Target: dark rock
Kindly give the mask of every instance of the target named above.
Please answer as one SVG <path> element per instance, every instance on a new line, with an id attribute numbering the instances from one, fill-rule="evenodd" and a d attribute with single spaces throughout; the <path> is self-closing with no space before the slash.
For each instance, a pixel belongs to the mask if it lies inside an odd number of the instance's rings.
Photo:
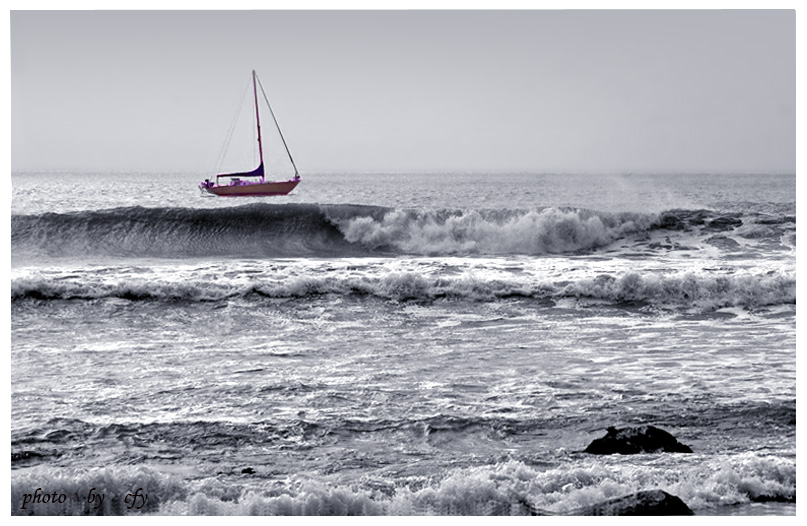
<path id="1" fill-rule="evenodd" d="M 691 448 L 679 442 L 669 433 L 661 429 L 649 425 L 644 426 L 618 429 L 614 427 L 608 427 L 606 436 L 592 441 L 584 451 L 586 453 L 602 455 L 611 454 L 631 454 L 665 452 L 692 453 Z"/>
<path id="2" fill-rule="evenodd" d="M 694 515 L 691 509 L 678 497 L 667 493 L 661 490 L 648 490 L 609 500 L 593 505 L 579 508 L 563 514 L 569 516 L 652 516 L 675 515 Z M 523 499 L 519 499 L 519 503 L 523 505 L 526 512 L 533 516 L 551 516 L 559 514 L 537 508 L 530 503 Z"/>
<path id="3" fill-rule="evenodd" d="M 241 473 L 244 474 L 255 474 L 255 470 L 253 468 L 249 467 L 242 469 Z"/>
<path id="4" fill-rule="evenodd" d="M 694 515 L 691 509 L 678 497 L 661 490 L 642 491 L 626 496 L 613 499 L 576 510 L 569 515 L 600 516 L 655 516 L 678 515 Z"/>

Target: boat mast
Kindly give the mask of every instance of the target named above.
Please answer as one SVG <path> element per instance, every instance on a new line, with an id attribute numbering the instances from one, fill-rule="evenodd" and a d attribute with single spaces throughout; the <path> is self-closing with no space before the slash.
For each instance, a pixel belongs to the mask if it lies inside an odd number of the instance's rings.
<path id="1" fill-rule="evenodd" d="M 261 178 L 262 183 L 265 179 L 264 176 L 262 147 L 259 115 L 258 106 L 256 74 L 255 70 L 252 70 L 254 99 L 256 119 L 259 154 L 260 158 Z"/>

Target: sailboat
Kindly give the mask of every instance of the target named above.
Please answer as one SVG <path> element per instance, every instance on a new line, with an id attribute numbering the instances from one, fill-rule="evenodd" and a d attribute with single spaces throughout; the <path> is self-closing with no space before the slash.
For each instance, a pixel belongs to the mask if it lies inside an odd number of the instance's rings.
<path id="1" fill-rule="evenodd" d="M 216 180 L 212 181 L 208 179 L 200 183 L 200 189 L 204 192 L 215 195 L 232 197 L 237 196 L 264 196 L 287 195 L 300 183 L 300 176 L 290 152 L 262 86 L 262 91 L 271 115 L 292 165 L 294 169 L 294 177 L 286 181 L 267 181 L 265 177 L 263 157 L 263 153 L 257 91 L 258 80 L 255 70 L 252 70 L 252 78 L 255 107 L 255 122 L 257 129 L 257 139 L 260 162 L 259 166 L 253 170 L 248 172 L 224 173 L 216 175 Z"/>

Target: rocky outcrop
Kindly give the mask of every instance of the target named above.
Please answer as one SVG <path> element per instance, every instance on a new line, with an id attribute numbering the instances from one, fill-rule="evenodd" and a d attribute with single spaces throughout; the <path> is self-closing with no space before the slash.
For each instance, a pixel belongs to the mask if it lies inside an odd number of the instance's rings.
<path id="1" fill-rule="evenodd" d="M 570 515 L 599 516 L 657 516 L 680 515 L 694 515 L 691 509 L 678 497 L 661 490 L 649 490 L 610 500 L 590 506 L 585 507 L 575 511 Z"/>
<path id="2" fill-rule="evenodd" d="M 596 504 L 579 508 L 560 515 L 577 516 L 659 516 L 682 515 L 694 515 L 693 511 L 678 497 L 661 490 L 649 490 L 635 493 Z M 524 500 L 519 501 L 524 506 L 531 516 L 550 516 L 559 514 L 536 508 Z"/>
<path id="3" fill-rule="evenodd" d="M 606 436 L 592 441 L 584 451 L 586 453 L 601 455 L 616 454 L 630 454 L 663 452 L 692 453 L 692 449 L 681 443 L 669 433 L 652 425 L 618 429 L 614 427 L 608 427 Z"/>
<path id="4" fill-rule="evenodd" d="M 681 443 L 670 433 L 651 425 L 635 427 L 621 428 L 609 427 L 605 436 L 591 442 L 583 452 L 596 455 L 654 453 L 662 452 L 693 453 L 692 448 Z M 661 490 L 655 489 L 635 493 L 573 510 L 561 515 L 586 516 L 653 516 L 676 515 L 694 515 L 693 511 L 678 497 Z M 555 513 L 534 507 L 525 499 L 518 499 L 530 515 L 558 515 Z"/>

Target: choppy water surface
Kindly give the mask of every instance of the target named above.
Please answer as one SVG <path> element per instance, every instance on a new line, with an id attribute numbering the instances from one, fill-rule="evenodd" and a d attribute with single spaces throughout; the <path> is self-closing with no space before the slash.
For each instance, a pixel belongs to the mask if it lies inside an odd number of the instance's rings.
<path id="1" fill-rule="evenodd" d="M 527 514 L 529 505 L 558 514 L 635 491 L 659 488 L 681 497 L 698 514 L 789 514 L 795 512 L 795 180 L 794 176 L 371 175 L 323 175 L 306 177 L 291 197 L 238 200 L 200 197 L 192 174 L 15 174 L 12 208 L 12 513 L 59 514 Z M 652 424 L 671 432 L 696 453 L 598 457 L 580 452 L 608 426 Z M 37 487 L 69 495 L 64 503 L 20 506 Z M 149 499 L 140 510 L 128 507 L 125 496 L 142 487 Z M 96 510 L 83 493 L 103 486 L 108 499 Z"/>

